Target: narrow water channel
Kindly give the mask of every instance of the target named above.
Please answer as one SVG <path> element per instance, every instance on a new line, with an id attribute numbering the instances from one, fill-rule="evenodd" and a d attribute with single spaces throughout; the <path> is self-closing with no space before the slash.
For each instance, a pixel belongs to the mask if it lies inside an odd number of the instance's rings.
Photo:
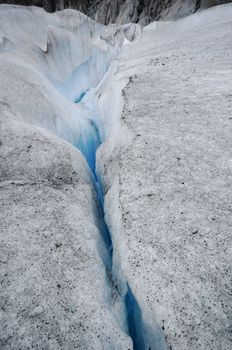
<path id="1" fill-rule="evenodd" d="M 90 130 L 89 135 L 92 135 L 87 139 L 81 138 L 75 146 L 81 151 L 87 162 L 91 171 L 93 178 L 93 183 L 97 197 L 97 203 L 99 211 L 99 230 L 107 252 L 107 257 L 103 259 L 103 261 L 110 284 L 112 288 L 115 283 L 113 273 L 113 257 L 114 249 L 110 231 L 105 220 L 104 203 L 104 193 L 101 182 L 96 171 L 96 153 L 98 148 L 102 143 L 98 127 L 92 119 L 89 123 Z M 145 350 L 143 329 L 142 314 L 139 305 L 130 288 L 130 287 L 126 281 L 120 281 L 127 286 L 127 291 L 125 295 L 119 295 L 124 305 L 126 324 L 126 330 L 133 342 L 133 350 Z M 86 94 L 86 92 L 81 92 L 80 97 L 74 102 L 80 103 Z"/>

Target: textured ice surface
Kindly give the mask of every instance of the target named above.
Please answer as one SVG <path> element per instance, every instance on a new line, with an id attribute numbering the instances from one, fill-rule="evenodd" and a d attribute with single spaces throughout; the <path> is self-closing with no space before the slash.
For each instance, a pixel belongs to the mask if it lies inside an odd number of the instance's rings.
<path id="1" fill-rule="evenodd" d="M 231 187 L 231 110 L 232 106 L 231 91 L 232 72 L 231 67 L 232 6 L 228 5 L 208 10 L 176 22 L 151 24 L 143 32 L 142 40 L 123 49 L 118 58 L 118 75 L 115 79 L 130 77 L 130 82 L 123 92 L 125 102 L 121 120 L 121 150 L 114 138 L 101 148 L 102 172 L 105 168 L 104 182 L 107 189 L 109 218 L 112 214 L 111 201 L 117 191 L 119 194 L 117 203 L 121 211 L 121 225 L 112 221 L 112 226 L 116 232 L 120 232 L 127 248 L 127 254 L 121 255 L 122 266 L 148 326 L 153 324 L 154 314 L 160 320 L 169 346 L 175 350 L 198 349 L 232 349 L 231 327 L 232 323 L 231 296 Z"/>
<path id="2" fill-rule="evenodd" d="M 3 5 L 0 9 L 0 39 L 1 201 L 1 314 L 0 347 L 4 349 L 20 348 L 55 349 L 165 349 L 161 325 L 171 349 L 231 349 L 231 303 L 230 281 L 231 273 L 230 205 L 231 185 L 231 128 L 230 124 L 231 104 L 231 6 L 220 7 L 176 22 L 154 23 L 144 29 L 142 39 L 140 27 L 133 25 L 103 27 L 95 23 L 76 11 L 67 10 L 52 15 L 36 8 L 11 7 Z M 109 256 L 102 232 L 102 212 L 103 196 L 106 222 L 113 245 L 112 265 Z M 93 180 L 101 182 L 102 190 L 97 193 Z M 128 40 L 141 39 L 128 46 Z M 123 88 L 124 104 L 120 95 Z M 96 162 L 94 154 L 98 147 Z"/>

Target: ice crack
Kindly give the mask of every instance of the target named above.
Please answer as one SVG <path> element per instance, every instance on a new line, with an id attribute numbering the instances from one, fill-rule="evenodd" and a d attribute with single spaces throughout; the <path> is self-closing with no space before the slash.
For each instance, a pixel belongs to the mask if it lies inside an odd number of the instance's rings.
<path id="1" fill-rule="evenodd" d="M 80 140 L 75 146 L 81 151 L 87 162 L 93 176 L 93 184 L 96 192 L 99 211 L 99 229 L 108 254 L 107 258 L 102 259 L 104 263 L 110 286 L 113 289 L 115 285 L 119 282 L 126 285 L 126 294 L 122 295 L 117 289 L 117 293 L 124 305 L 125 312 L 126 326 L 125 330 L 131 338 L 133 342 L 133 346 L 134 350 L 145 350 L 142 328 L 143 329 L 142 313 L 135 297 L 129 285 L 126 281 L 119 281 L 114 279 L 113 268 L 113 257 L 114 249 L 110 231 L 105 220 L 104 203 L 104 194 L 101 181 L 96 171 L 96 153 L 98 148 L 102 143 L 98 127 L 92 119 L 89 123 L 90 132 L 89 133 L 89 137 L 86 141 Z M 82 92 L 76 102 L 79 103 L 86 94 L 86 92 Z"/>

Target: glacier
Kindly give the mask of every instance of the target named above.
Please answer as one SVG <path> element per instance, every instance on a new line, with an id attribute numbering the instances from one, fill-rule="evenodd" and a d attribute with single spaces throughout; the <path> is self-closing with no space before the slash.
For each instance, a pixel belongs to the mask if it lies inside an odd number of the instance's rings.
<path id="1" fill-rule="evenodd" d="M 36 8 L 9 7 L 1 5 L 1 20 L 2 49 L 1 56 L 1 105 L 6 119 L 12 119 L 16 122 L 42 133 L 46 130 L 52 137 L 57 136 L 60 143 L 61 139 L 78 149 L 84 157 L 81 164 L 86 161 L 87 165 L 85 179 L 94 193 L 94 197 L 90 215 L 94 217 L 94 226 L 99 235 L 92 238 L 96 247 L 92 252 L 96 258 L 100 257 L 102 262 L 93 263 L 98 272 L 93 275 L 99 285 L 99 279 L 104 286 L 101 298 L 106 294 L 104 305 L 98 306 L 101 312 L 106 308 L 114 320 L 108 322 L 112 328 L 115 322 L 122 339 L 114 340 L 108 329 L 109 340 L 100 339 L 105 348 L 131 347 L 133 342 L 133 349 L 145 348 L 147 340 L 142 340 L 144 335 L 141 327 L 144 328 L 142 318 L 136 316 L 135 310 L 139 308 L 135 298 L 122 273 L 118 272 L 120 262 L 113 266 L 113 242 L 104 217 L 104 196 L 101 179 L 96 170 L 96 153 L 103 140 L 109 136 L 97 110 L 97 100 L 100 94 L 104 93 L 104 88 L 97 86 L 105 79 L 110 79 L 105 76 L 119 49 L 126 41 L 133 40 L 140 35 L 141 29 L 135 25 L 115 26 L 107 27 L 96 24 L 85 16 L 77 12 L 69 10 L 54 15 L 50 15 Z M 2 340 L 3 348 L 17 343 L 18 334 L 6 317 L 3 328 L 13 329 L 14 335 L 13 343 L 10 335 L 8 342 L 7 333 Z M 26 346 L 27 341 L 30 345 L 31 330 L 27 329 L 19 346 Z M 89 345 L 75 344 L 78 348 L 102 348 L 93 341 Z M 65 346 L 54 341 L 55 334 L 51 334 L 51 346 L 56 348 Z M 99 318 L 102 327 L 108 327 L 105 315 L 103 323 Z M 165 343 L 160 332 L 159 339 L 165 349 Z M 55 243 L 56 250 L 61 247 L 63 243 Z M 35 147 L 33 141 L 31 141 L 28 150 Z M 16 17 L 15 28 L 12 30 L 12 22 Z M 116 303 L 119 310 L 111 311 Z M 83 307 L 83 312 L 88 312 L 88 306 Z M 40 348 L 42 343 L 36 341 L 36 346 Z M 108 116 L 108 123 L 112 129 L 111 121 Z M 57 173 L 57 165 L 55 161 L 54 170 Z M 91 293 L 95 294 L 95 288 L 92 287 Z M 56 287 L 62 288 L 59 282 Z M 42 159 L 40 166 L 44 167 Z M 103 266 L 105 272 L 100 272 Z M 100 280 L 97 274 L 102 274 Z M 41 322 L 45 322 L 42 315 Z M 94 304 L 96 312 L 98 307 Z M 63 175 L 59 178 L 62 182 Z M 37 35 L 33 35 L 36 29 Z"/>
<path id="2" fill-rule="evenodd" d="M 232 342 L 230 335 L 231 315 L 229 290 L 231 240 L 229 234 L 230 221 L 228 204 L 230 171 L 230 129 L 231 93 L 230 47 L 232 5 L 225 5 L 200 12 L 178 21 L 154 22 L 143 28 L 135 24 L 105 26 L 74 10 L 65 10 L 51 14 L 36 7 L 0 5 L 0 65 L 1 237 L 0 268 L 1 284 L 0 345 L 2 349 L 133 349 L 138 350 L 187 349 L 230 349 Z"/>

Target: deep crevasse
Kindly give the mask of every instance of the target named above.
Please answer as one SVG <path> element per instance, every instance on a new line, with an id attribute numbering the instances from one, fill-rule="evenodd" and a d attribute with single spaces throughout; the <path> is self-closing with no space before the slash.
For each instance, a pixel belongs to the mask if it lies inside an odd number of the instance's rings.
<path id="1" fill-rule="evenodd" d="M 120 323 L 121 325 L 123 319 L 123 331 L 131 337 L 134 350 L 161 350 L 166 349 L 163 332 L 155 324 L 153 330 L 146 326 L 146 320 L 143 319 L 143 314 L 128 282 L 123 275 L 120 261 L 117 261 L 117 267 L 113 266 L 114 258 L 114 249 L 112 236 L 105 219 L 104 194 L 102 179 L 97 172 L 96 156 L 98 148 L 104 143 L 107 132 L 105 129 L 104 120 L 98 113 L 97 100 L 95 94 L 97 85 L 99 86 L 104 79 L 112 79 L 111 75 L 107 75 L 112 59 L 118 51 L 118 47 L 113 50 L 111 46 L 111 55 L 105 57 L 102 53 L 93 56 L 85 63 L 75 69 L 73 76 L 64 90 L 69 91 L 69 95 L 73 102 L 81 106 L 82 110 L 87 112 L 88 117 L 85 124 L 81 124 L 79 139 L 73 143 L 76 148 L 80 150 L 87 162 L 92 173 L 93 185 L 96 193 L 98 212 L 98 226 L 102 241 L 106 249 L 98 251 L 104 264 L 111 297 L 116 294 L 116 298 L 119 299 L 124 311 Z M 79 80 L 87 89 L 81 90 L 78 84 Z M 93 78 L 95 69 L 98 71 L 97 79 Z M 110 128 L 114 127 L 111 124 Z"/>
<path id="2" fill-rule="evenodd" d="M 97 195 L 99 212 L 99 229 L 108 254 L 107 258 L 103 259 L 110 286 L 115 289 L 124 304 L 125 310 L 126 327 L 125 331 L 127 331 L 129 336 L 132 338 L 134 350 L 141 350 L 145 349 L 143 335 L 143 327 L 142 314 L 139 306 L 127 282 L 125 281 L 119 281 L 126 285 L 126 294 L 121 294 L 121 292 L 115 288 L 116 282 L 112 272 L 113 264 L 113 244 L 110 231 L 105 220 L 104 205 L 104 195 L 102 187 L 101 180 L 96 172 L 96 153 L 98 148 L 102 143 L 98 128 L 95 123 L 96 122 L 91 121 L 88 126 L 93 129 L 92 137 L 85 142 L 79 141 L 76 146 L 83 154 L 88 164 L 93 176 L 93 183 Z M 86 92 L 82 92 L 79 99 L 75 102 L 79 103 L 86 94 Z"/>

